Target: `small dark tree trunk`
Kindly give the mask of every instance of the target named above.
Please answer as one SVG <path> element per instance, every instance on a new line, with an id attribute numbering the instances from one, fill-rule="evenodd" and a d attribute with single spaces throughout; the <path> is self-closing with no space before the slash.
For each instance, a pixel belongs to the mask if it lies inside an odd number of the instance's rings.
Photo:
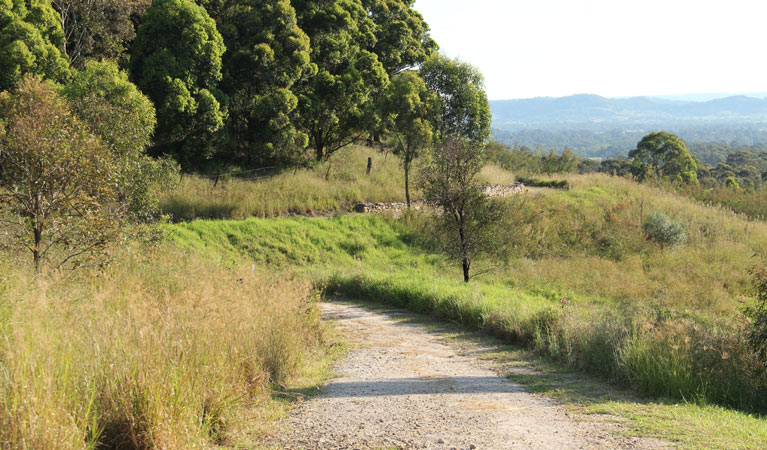
<path id="1" fill-rule="evenodd" d="M 40 273 L 41 261 L 42 257 L 41 252 L 42 234 L 42 230 L 36 226 L 34 230 L 34 237 L 33 258 L 35 270 L 36 273 Z"/>
<path id="2" fill-rule="evenodd" d="M 462 263 L 463 274 L 465 283 L 468 283 L 470 280 L 470 262 L 467 251 L 466 247 L 466 243 L 464 230 L 462 226 L 459 229 L 460 243 Z"/>
<path id="3" fill-rule="evenodd" d="M 409 189 L 409 170 L 410 162 L 409 158 L 406 157 L 404 164 L 405 187 L 405 191 L 406 197 L 407 208 L 411 208 L 411 201 Z"/>

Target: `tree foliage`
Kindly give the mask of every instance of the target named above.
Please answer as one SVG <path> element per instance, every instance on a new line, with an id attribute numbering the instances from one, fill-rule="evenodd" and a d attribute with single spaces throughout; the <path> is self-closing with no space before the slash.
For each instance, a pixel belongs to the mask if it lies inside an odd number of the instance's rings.
<path id="1" fill-rule="evenodd" d="M 308 36 L 298 27 L 295 12 L 288 0 L 266 0 L 255 2 L 251 0 L 220 0 L 221 5 L 217 8 L 216 18 L 227 49 L 223 59 L 223 74 L 222 89 L 230 99 L 227 132 L 228 141 L 224 148 L 225 157 L 241 166 L 251 167 L 294 162 L 300 159 L 307 144 L 307 135 L 295 129 L 294 122 L 298 99 L 294 92 L 296 83 L 315 74 L 317 68 L 310 62 L 310 44 Z"/>
<path id="2" fill-rule="evenodd" d="M 404 168 L 406 200 L 409 208 L 411 203 L 409 176 L 411 164 L 418 155 L 432 144 L 434 137 L 434 129 L 432 124 L 435 114 L 438 110 L 439 100 L 434 92 L 428 89 L 422 78 L 415 71 L 408 71 L 400 74 L 393 78 L 391 83 L 380 100 L 380 109 L 384 117 L 385 128 L 394 138 L 394 153 L 402 158 Z"/>
<path id="3" fill-rule="evenodd" d="M 45 260 L 53 260 L 55 268 L 67 264 L 78 264 L 95 255 L 119 235 L 124 216 L 117 194 L 119 182 L 119 170 L 109 149 L 86 126 L 70 112 L 64 100 L 47 84 L 34 77 L 27 77 L 21 81 L 17 90 L 0 94 L 0 115 L 4 121 L 0 135 L 0 206 L 4 210 L 0 219 L 10 230 L 15 242 L 30 252 L 37 269 Z"/>
<path id="4" fill-rule="evenodd" d="M 468 139 L 478 144 L 483 144 L 490 136 L 491 115 L 487 96 L 484 87 L 484 78 L 478 69 L 469 64 L 440 55 L 434 55 L 425 62 L 421 69 L 421 75 L 429 88 L 438 94 L 442 103 L 440 113 L 437 122 L 437 128 L 441 137 L 455 137 Z"/>
<path id="5" fill-rule="evenodd" d="M 512 228 L 504 225 L 507 215 L 507 204 L 501 199 L 493 199 L 484 194 L 478 175 L 484 166 L 485 160 L 482 146 L 478 146 L 469 140 L 448 138 L 432 150 L 428 161 L 421 170 L 420 183 L 426 199 L 441 209 L 437 223 L 437 233 L 441 238 L 443 249 L 447 255 L 460 261 L 465 283 L 470 281 L 473 262 L 480 256 L 491 255 L 498 257 L 506 257 L 508 249 L 500 235 Z"/>
<path id="6" fill-rule="evenodd" d="M 135 38 L 135 30 L 132 17 L 142 7 L 141 3 L 122 0 L 51 0 L 60 15 L 62 27 L 65 36 L 64 49 L 74 67 L 81 68 L 87 58 L 120 60 L 127 48 L 128 44 Z"/>
<path id="7" fill-rule="evenodd" d="M 296 123 L 308 136 L 317 160 L 327 160 L 335 151 L 352 143 L 370 128 L 370 113 L 374 97 L 384 89 L 388 82 L 388 76 L 373 50 L 376 44 L 375 25 L 359 0 L 296 0 L 292 2 L 297 14 L 299 26 L 311 39 L 311 60 L 317 67 L 318 73 L 299 86 L 299 116 Z"/>
<path id="8" fill-rule="evenodd" d="M 125 202 L 129 218 L 134 221 L 146 221 L 156 216 L 158 203 L 155 186 L 167 183 L 175 167 L 166 160 L 157 160 L 146 155 L 156 123 L 154 107 L 149 99 L 144 95 L 129 81 L 126 73 L 119 70 L 115 62 L 86 62 L 84 69 L 76 73 L 72 81 L 60 89 L 63 96 L 67 99 L 72 112 L 80 118 L 111 152 L 118 167 L 118 195 Z"/>
<path id="9" fill-rule="evenodd" d="M 698 184 L 697 163 L 690 153 L 685 143 L 677 136 L 666 131 L 649 133 L 637 144 L 637 148 L 629 153 L 629 157 L 633 159 L 632 164 L 632 174 L 641 181 L 651 177 L 659 177 L 690 184 Z"/>
<path id="10" fill-rule="evenodd" d="M 148 95 L 157 108 L 156 153 L 171 155 L 187 169 L 201 169 L 214 154 L 214 141 L 216 134 L 223 126 L 225 113 L 222 103 L 225 97 L 218 89 L 218 84 L 221 79 L 222 59 L 225 49 L 222 37 L 217 30 L 215 23 L 204 9 L 190 0 L 155 0 L 145 14 L 133 44 L 131 58 L 131 73 L 138 86 Z"/>
<path id="11" fill-rule="evenodd" d="M 70 75 L 69 62 L 60 50 L 64 44 L 64 35 L 57 12 L 52 7 L 49 0 L 0 0 L 0 91 L 12 89 L 25 74 L 35 74 L 47 79 L 62 81 Z"/>
<path id="12" fill-rule="evenodd" d="M 428 25 L 420 14 L 413 8 L 414 0 L 363 0 L 363 4 L 375 25 L 375 32 L 376 42 L 373 49 L 388 75 L 392 77 L 404 70 L 414 68 L 423 62 L 439 48 L 436 43 L 430 36 Z"/>

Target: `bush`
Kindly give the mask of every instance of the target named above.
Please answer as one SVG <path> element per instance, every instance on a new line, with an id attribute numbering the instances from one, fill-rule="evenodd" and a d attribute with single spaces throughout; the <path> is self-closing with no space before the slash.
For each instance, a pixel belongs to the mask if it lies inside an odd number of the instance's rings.
<path id="1" fill-rule="evenodd" d="M 751 306 L 744 307 L 744 313 L 750 320 L 750 328 L 748 332 L 748 340 L 750 345 L 763 363 L 767 363 L 767 268 L 752 270 L 752 273 L 756 294 L 756 304 Z"/>
<path id="2" fill-rule="evenodd" d="M 526 177 L 517 177 L 517 181 L 527 186 L 532 187 L 538 187 L 558 189 L 569 189 L 569 183 L 565 180 L 542 179 Z"/>
<path id="3" fill-rule="evenodd" d="M 642 229 L 649 239 L 653 240 L 662 246 L 676 247 L 685 244 L 688 240 L 686 228 L 681 222 L 673 221 L 661 211 L 656 211 L 649 214 L 642 225 Z"/>

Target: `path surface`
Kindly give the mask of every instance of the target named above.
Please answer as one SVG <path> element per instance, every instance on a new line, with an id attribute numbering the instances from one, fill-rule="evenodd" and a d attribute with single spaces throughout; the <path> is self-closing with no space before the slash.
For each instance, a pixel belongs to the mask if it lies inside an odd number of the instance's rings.
<path id="1" fill-rule="evenodd" d="M 337 370 L 339 376 L 322 389 L 318 396 L 298 405 L 293 411 L 277 444 L 289 449 L 589 449 L 659 448 L 663 445 L 657 441 L 617 436 L 619 425 L 574 418 L 552 400 L 526 391 L 494 371 L 493 363 L 479 359 L 477 353 L 483 351 L 482 346 L 447 343 L 421 325 L 399 320 L 397 314 L 381 314 L 343 303 L 322 304 L 324 314 L 337 322 L 341 330 L 355 345 L 355 350 L 340 361 Z"/>

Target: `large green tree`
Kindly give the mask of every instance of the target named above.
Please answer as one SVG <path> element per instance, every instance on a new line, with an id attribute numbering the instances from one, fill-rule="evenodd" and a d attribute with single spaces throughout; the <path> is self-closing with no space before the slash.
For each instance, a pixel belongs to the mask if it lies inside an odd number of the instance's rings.
<path id="1" fill-rule="evenodd" d="M 415 0 L 363 0 L 363 3 L 375 25 L 375 32 L 376 42 L 373 49 L 387 73 L 391 77 L 404 70 L 413 68 L 425 61 L 438 48 L 436 42 L 430 37 L 429 28 L 421 14 L 414 9 Z"/>
<path id="2" fill-rule="evenodd" d="M 632 174 L 641 181 L 651 177 L 660 177 L 691 184 L 698 184 L 697 171 L 697 164 L 683 140 L 676 135 L 665 131 L 651 133 L 643 137 L 637 145 L 637 148 L 629 153 L 629 157 L 632 158 Z"/>
<path id="3" fill-rule="evenodd" d="M 297 14 L 299 27 L 311 38 L 311 61 L 317 65 L 318 73 L 300 85 L 299 93 L 299 116 L 296 123 L 308 136 L 317 160 L 326 160 L 336 151 L 352 143 L 371 128 L 369 120 L 375 95 L 383 90 L 389 81 L 384 68 L 373 51 L 376 44 L 375 25 L 360 0 L 296 0 L 292 2 Z"/>
<path id="4" fill-rule="evenodd" d="M 120 71 L 115 62 L 102 62 L 88 61 L 83 70 L 77 72 L 71 81 L 59 89 L 68 102 L 71 111 L 97 135 L 111 152 L 118 169 L 118 192 L 129 218 L 134 221 L 146 221 L 152 219 L 158 211 L 157 187 L 166 184 L 172 177 L 173 166 L 166 161 L 149 157 L 146 152 L 151 142 L 156 122 L 154 105 L 129 81 L 126 72 Z"/>
<path id="5" fill-rule="evenodd" d="M 487 96 L 484 87 L 484 78 L 478 69 L 466 63 L 440 55 L 434 55 L 427 60 L 421 68 L 421 75 L 429 88 L 438 94 L 442 102 L 439 116 L 437 120 L 437 127 L 441 138 L 453 137 L 468 139 L 476 144 L 483 144 L 490 136 L 491 115 Z"/>
<path id="6" fill-rule="evenodd" d="M 204 9 L 190 0 L 155 0 L 144 15 L 132 47 L 131 64 L 131 74 L 136 83 L 154 103 L 157 109 L 156 153 L 172 155 L 186 169 L 202 169 L 215 151 L 214 140 L 224 123 L 225 109 L 222 105 L 226 101 L 218 86 L 222 76 L 222 56 L 225 51 L 224 43 L 213 20 Z"/>
<path id="7" fill-rule="evenodd" d="M 61 50 L 64 45 L 64 36 L 58 15 L 51 5 L 50 0 L 0 0 L 0 91 L 12 89 L 25 74 L 35 74 L 47 79 L 62 81 L 66 79 L 70 73 L 68 60 Z"/>
<path id="8" fill-rule="evenodd" d="M 411 204 L 410 189 L 410 168 L 413 160 L 419 156 L 422 150 L 426 148 L 433 142 L 434 134 L 433 121 L 435 113 L 439 110 L 439 99 L 435 93 L 427 88 L 422 78 L 414 71 L 406 71 L 394 77 L 391 83 L 380 99 L 380 109 L 383 115 L 385 128 L 395 139 L 394 153 L 402 158 L 404 170 L 406 200 L 409 208 Z"/>
<path id="9" fill-rule="evenodd" d="M 288 0 L 218 0 L 221 4 L 216 10 L 216 19 L 227 49 L 223 59 L 223 79 L 221 87 L 230 100 L 226 130 L 227 138 L 223 156 L 241 166 L 260 166 L 295 162 L 302 154 L 307 144 L 307 135 L 295 128 L 294 121 L 298 98 L 293 91 L 296 83 L 316 73 L 316 67 L 310 62 L 310 42 L 308 36 L 298 27 L 295 12 Z"/>

